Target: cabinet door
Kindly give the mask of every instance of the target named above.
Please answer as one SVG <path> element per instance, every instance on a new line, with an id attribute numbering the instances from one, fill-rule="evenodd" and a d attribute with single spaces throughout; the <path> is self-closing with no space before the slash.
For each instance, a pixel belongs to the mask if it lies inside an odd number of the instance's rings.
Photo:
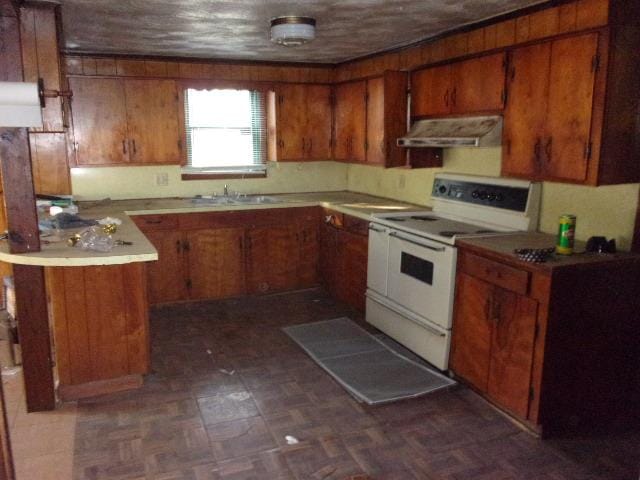
<path id="1" fill-rule="evenodd" d="M 326 160 L 331 158 L 331 135 L 332 117 L 331 94 L 331 87 L 327 85 L 306 85 L 306 118 L 305 139 L 306 143 L 305 158 L 308 160 Z"/>
<path id="2" fill-rule="evenodd" d="M 300 224 L 299 231 L 299 259 L 297 269 L 298 283 L 298 287 L 302 288 L 306 288 L 318 285 L 319 281 L 319 256 L 320 246 L 318 226 L 317 221 L 311 221 Z"/>
<path id="3" fill-rule="evenodd" d="M 502 110 L 504 102 L 505 68 L 506 62 L 504 53 L 481 57 L 453 64 L 453 89 L 450 95 L 453 113 L 468 113 L 498 110 Z"/>
<path id="4" fill-rule="evenodd" d="M 244 240 L 244 229 L 238 228 L 224 228 L 220 229 L 207 229 L 191 231 L 186 234 L 186 244 L 188 260 L 189 293 L 191 299 L 215 299 L 241 295 L 245 293 L 244 254 L 243 244 Z"/>
<path id="5" fill-rule="evenodd" d="M 490 320 L 493 285 L 460 272 L 457 277 L 455 312 L 450 362 L 450 367 L 455 373 L 469 382 L 481 391 L 486 392 L 489 373 L 491 346 L 492 325 Z"/>
<path id="6" fill-rule="evenodd" d="M 533 178 L 538 174 L 545 127 L 545 119 L 547 107 L 549 62 L 550 58 L 550 43 L 543 43 L 528 47 L 517 49 L 512 53 L 508 75 L 508 98 L 504 116 L 503 146 L 502 153 L 502 174 Z"/>
<path id="7" fill-rule="evenodd" d="M 326 223 L 322 223 L 320 229 L 320 245 L 319 268 L 322 284 L 334 297 L 337 293 L 338 264 L 338 248 L 337 229 Z"/>
<path id="8" fill-rule="evenodd" d="M 178 301 L 187 299 L 187 293 L 185 270 L 185 259 L 182 252 L 182 246 L 183 234 L 178 231 L 146 231 L 145 235 L 158 251 L 158 260 L 154 262 L 149 262 L 147 270 L 149 303 L 153 304 Z"/>
<path id="9" fill-rule="evenodd" d="M 367 146 L 366 159 L 367 163 L 372 164 L 384 165 L 386 160 L 385 127 L 385 82 L 383 77 L 367 80 Z"/>
<path id="10" fill-rule="evenodd" d="M 277 102 L 277 117 L 276 121 L 277 129 L 277 158 L 279 161 L 302 160 L 305 155 L 305 134 L 307 118 L 306 89 L 305 85 L 299 84 L 285 84 L 278 87 Z"/>
<path id="11" fill-rule="evenodd" d="M 424 69 L 413 72 L 411 76 L 411 116 L 429 116 L 447 114 L 451 112 L 451 68 L 448 64 L 444 66 Z"/>
<path id="12" fill-rule="evenodd" d="M 338 257 L 341 264 L 340 268 L 342 272 L 337 281 L 338 298 L 357 310 L 363 312 L 365 311 L 365 298 L 367 283 L 367 263 L 368 241 L 366 236 L 354 234 L 346 231 L 340 230 L 338 233 Z"/>
<path id="13" fill-rule="evenodd" d="M 182 159 L 181 133 L 179 123 L 178 98 L 176 84 L 173 80 L 127 80 L 125 82 L 125 88 L 129 146 L 131 162 L 151 164 L 180 164 Z"/>
<path id="14" fill-rule="evenodd" d="M 76 146 L 76 161 L 79 166 L 94 165 L 125 164 L 129 162 L 129 152 L 124 90 L 122 79 L 96 78 L 70 78 L 69 83 L 73 93 L 72 104 L 74 131 Z"/>
<path id="15" fill-rule="evenodd" d="M 554 41 L 551 46 L 551 55 L 549 81 L 549 91 L 547 108 L 546 135 L 544 147 L 544 173 L 546 178 L 586 181 L 588 160 L 595 75 L 594 61 L 597 51 L 598 37 L 596 33 Z"/>
<path id="16" fill-rule="evenodd" d="M 537 302 L 531 299 L 500 288 L 495 288 L 491 309 L 494 326 L 492 335 L 490 369 L 487 391 L 488 395 L 501 405 L 523 418 L 527 417 L 530 393 L 530 387 L 535 335 L 535 328 L 537 313 Z"/>
<path id="17" fill-rule="evenodd" d="M 290 290 L 297 286 L 298 240 L 296 226 L 278 225 L 273 226 L 253 228 L 247 231 L 247 284 L 249 293 L 263 293 Z"/>
<path id="18" fill-rule="evenodd" d="M 365 147 L 366 115 L 366 81 L 360 81 L 340 84 L 335 88 L 335 145 L 334 156 L 336 160 L 364 162 L 366 157 Z"/>

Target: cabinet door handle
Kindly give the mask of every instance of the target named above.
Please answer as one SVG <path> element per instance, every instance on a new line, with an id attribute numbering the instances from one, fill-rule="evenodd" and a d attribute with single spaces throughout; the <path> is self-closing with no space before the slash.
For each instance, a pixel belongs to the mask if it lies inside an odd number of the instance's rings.
<path id="1" fill-rule="evenodd" d="M 545 152 L 546 158 L 547 163 L 551 162 L 552 154 L 552 137 L 549 137 L 546 144 L 545 148 Z"/>
<path id="2" fill-rule="evenodd" d="M 122 152 L 123 154 L 127 154 L 127 141 L 128 140 L 124 139 L 122 141 Z"/>
<path id="3" fill-rule="evenodd" d="M 313 147 L 312 139 L 309 139 L 309 142 L 308 153 L 311 154 Z"/>
<path id="4" fill-rule="evenodd" d="M 162 220 L 160 219 L 152 219 L 154 220 L 149 219 L 147 220 L 145 220 L 145 224 L 149 224 L 147 225 L 154 224 L 161 224 L 162 222 Z"/>
<path id="5" fill-rule="evenodd" d="M 457 105 L 456 104 L 457 90 L 458 89 L 454 88 L 452 93 L 452 97 L 451 100 L 453 106 Z"/>
<path id="6" fill-rule="evenodd" d="M 492 300 L 493 302 L 492 296 L 488 296 L 485 300 L 484 307 L 484 316 L 486 321 L 489 321 L 491 313 L 491 308 Z"/>
<path id="7" fill-rule="evenodd" d="M 537 166 L 539 165 L 540 159 L 541 139 L 537 138 L 536 142 L 534 145 L 534 159 Z"/>
<path id="8" fill-rule="evenodd" d="M 176 242 L 176 250 L 178 254 L 181 252 L 181 242 L 182 241 L 178 240 Z"/>
<path id="9" fill-rule="evenodd" d="M 190 243 L 187 239 L 183 244 L 183 250 L 189 252 L 190 250 Z"/>
<path id="10" fill-rule="evenodd" d="M 304 153 L 306 150 L 306 146 L 305 139 L 306 138 L 302 137 L 302 152 Z"/>
<path id="11" fill-rule="evenodd" d="M 499 301 L 494 298 L 493 297 L 491 308 L 492 320 L 497 326 L 500 322 L 501 318 L 501 305 Z"/>
<path id="12" fill-rule="evenodd" d="M 134 154 L 138 153 L 137 152 L 135 139 L 130 140 L 132 141 L 132 149 Z"/>
<path id="13" fill-rule="evenodd" d="M 448 89 L 445 93 L 444 98 L 445 106 L 449 107 L 449 91 Z"/>

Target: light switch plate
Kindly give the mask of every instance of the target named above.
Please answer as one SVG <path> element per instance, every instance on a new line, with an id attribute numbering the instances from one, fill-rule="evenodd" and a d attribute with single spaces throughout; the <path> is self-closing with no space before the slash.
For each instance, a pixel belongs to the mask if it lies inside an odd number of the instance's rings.
<path id="1" fill-rule="evenodd" d="M 164 172 L 160 173 L 156 173 L 156 185 L 159 186 L 168 186 L 169 184 L 168 173 Z"/>

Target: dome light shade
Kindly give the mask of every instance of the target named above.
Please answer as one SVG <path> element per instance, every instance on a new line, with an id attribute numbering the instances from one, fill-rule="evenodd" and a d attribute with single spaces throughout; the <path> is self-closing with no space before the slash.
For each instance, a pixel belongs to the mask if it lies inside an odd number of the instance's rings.
<path id="1" fill-rule="evenodd" d="M 287 47 L 299 46 L 307 43 L 311 41 L 315 38 L 315 28 L 316 22 L 314 18 L 297 16 L 284 16 L 282 17 L 277 17 L 271 20 L 271 41 Z"/>

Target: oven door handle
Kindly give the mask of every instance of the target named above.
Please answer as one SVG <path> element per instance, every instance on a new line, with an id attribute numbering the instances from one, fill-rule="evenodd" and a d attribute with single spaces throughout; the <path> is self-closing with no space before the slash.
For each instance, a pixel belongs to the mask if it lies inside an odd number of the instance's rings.
<path id="1" fill-rule="evenodd" d="M 406 237 L 402 236 L 396 232 L 391 232 L 389 235 L 391 236 L 415 245 L 429 249 L 433 251 L 439 252 L 443 252 L 447 249 L 444 247 L 436 247 L 432 246 L 413 240 Z"/>

